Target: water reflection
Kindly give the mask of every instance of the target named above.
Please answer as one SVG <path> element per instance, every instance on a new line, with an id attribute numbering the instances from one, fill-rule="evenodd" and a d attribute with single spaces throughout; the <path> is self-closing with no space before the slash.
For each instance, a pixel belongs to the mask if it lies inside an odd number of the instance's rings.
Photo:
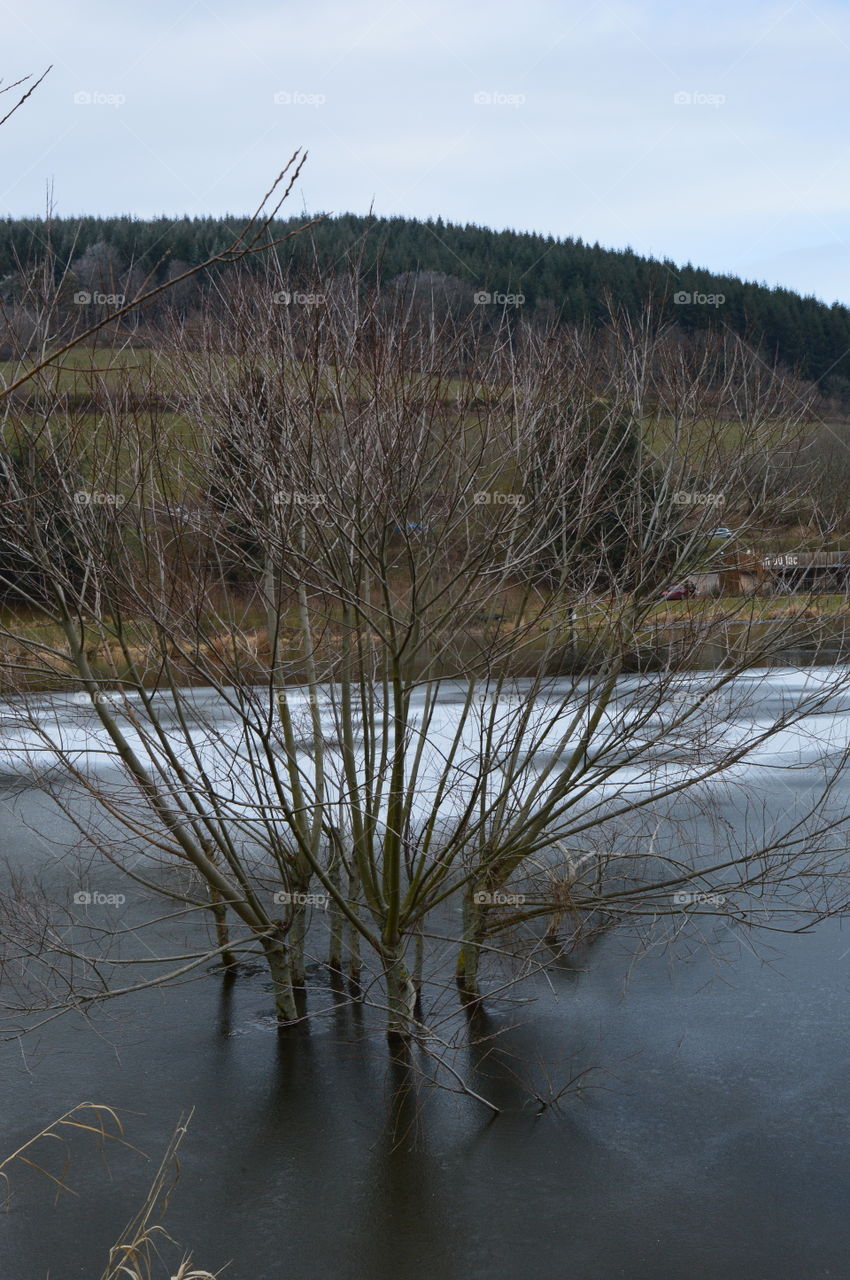
<path id="1" fill-rule="evenodd" d="M 429 1015 L 454 1047 L 450 1063 L 467 1086 L 502 1110 L 495 1118 L 446 1071 L 438 1072 L 427 1044 L 388 1057 L 381 1013 L 313 973 L 306 999 L 327 1014 L 279 1034 L 270 1022 L 271 994 L 263 968 L 247 966 L 96 1012 L 89 1023 L 64 1019 L 45 1028 L 37 1042 L 0 1044 L 3 1097 L 0 1140 L 5 1151 L 83 1097 L 122 1107 L 129 1139 L 157 1159 L 180 1113 L 196 1108 L 166 1226 L 213 1271 L 231 1259 L 234 1278 L 320 1280 L 513 1280 L 517 1277 L 736 1280 L 743 1274 L 778 1280 L 845 1275 L 850 1247 L 847 1042 L 850 1035 L 850 932 L 831 921 L 805 937 L 773 935 L 773 952 L 756 951 L 719 929 L 711 950 L 696 936 L 682 937 L 678 955 L 619 929 L 601 933 L 588 949 L 565 958 L 535 984 L 536 1003 L 486 1004 L 463 1010 L 449 984 Z M 11 1212 L 0 1216 L 0 1272 L 4 1280 L 90 1280 L 101 1273 L 108 1248 L 144 1195 L 152 1169 L 132 1152 L 111 1155 L 109 1169 L 84 1141 L 74 1146 L 73 1182 L 81 1196 L 59 1198 L 35 1175 L 17 1179 Z M 61 814 L 34 793 L 14 793 L 0 808 L 0 844 L 58 894 L 65 892 L 68 870 L 56 855 L 75 835 Z M 788 786 L 767 776 L 762 793 L 767 806 L 788 804 Z M 793 775 L 795 788 L 817 782 L 817 765 L 802 764 Z M 730 804 L 718 794 L 717 821 L 738 822 Z M 850 803 L 850 779 L 840 780 L 835 803 Z"/>

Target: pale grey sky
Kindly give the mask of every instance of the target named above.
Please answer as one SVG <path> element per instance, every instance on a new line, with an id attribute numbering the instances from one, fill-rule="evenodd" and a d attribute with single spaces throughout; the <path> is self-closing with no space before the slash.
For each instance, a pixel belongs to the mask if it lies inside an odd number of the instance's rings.
<path id="1" fill-rule="evenodd" d="M 583 238 L 784 285 L 850 304 L 850 74 L 850 5 L 847 0 L 752 3 L 747 0 L 588 3 L 571 0 L 283 0 L 149 0 L 144 4 L 97 0 L 0 0 L 3 37 L 0 72 L 6 82 L 56 64 L 35 97 L 4 128 L 0 216 L 39 213 L 51 181 L 57 213 L 216 214 L 251 208 L 296 145 L 310 148 L 308 166 L 291 209 L 427 216 Z"/>

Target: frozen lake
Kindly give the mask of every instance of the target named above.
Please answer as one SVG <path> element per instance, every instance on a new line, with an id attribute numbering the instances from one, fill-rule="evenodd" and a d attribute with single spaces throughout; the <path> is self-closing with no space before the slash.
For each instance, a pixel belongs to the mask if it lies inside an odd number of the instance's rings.
<path id="1" fill-rule="evenodd" d="M 492 1122 L 471 1102 L 427 1087 L 416 1091 L 400 1114 L 391 1105 L 394 1083 L 374 1013 L 330 1013 L 284 1039 L 268 1028 L 271 998 L 265 973 L 243 974 L 229 988 L 211 974 L 188 985 L 111 1004 L 90 1018 L 65 1017 L 24 1040 L 0 1045 L 3 1092 L 0 1150 L 6 1152 L 76 1101 L 93 1100 L 123 1109 L 128 1138 L 153 1158 L 114 1148 L 107 1166 L 87 1142 L 75 1141 L 71 1183 L 82 1195 L 54 1203 L 48 1183 L 23 1169 L 14 1174 L 11 1211 L 0 1216 L 0 1272 L 12 1280 L 90 1280 L 102 1271 L 107 1250 L 139 1202 L 178 1116 L 195 1107 L 167 1227 L 200 1264 L 239 1280 L 367 1280 L 514 1280 L 520 1276 L 566 1279 L 808 1280 L 846 1275 L 850 1253 L 847 1043 L 850 1036 L 850 928 L 832 920 L 805 934 L 752 938 L 719 921 L 707 947 L 705 921 L 677 937 L 638 940 L 628 929 L 610 932 L 536 988 L 534 1003 L 498 1006 L 483 1019 L 460 1064 L 471 1082 L 506 1109 Z M 32 768 L 58 767 L 10 709 L 0 708 L 0 845 L 10 868 L 36 875 L 59 898 L 77 881 L 70 824 L 32 784 Z M 850 741 L 850 698 L 839 697 L 735 766 L 760 805 L 775 813 L 819 781 L 822 757 Z M 91 707 L 67 697 L 42 695 L 36 706 L 80 765 L 114 779 L 114 763 Z M 726 720 L 724 733 L 746 740 L 821 677 L 816 668 L 750 673 L 746 712 Z M 197 691 L 197 743 L 213 761 L 237 732 L 236 720 L 209 693 Z M 737 830 L 745 818 L 737 790 L 718 781 L 712 792 L 715 817 Z M 97 873 L 104 890 L 124 889 L 128 925 L 148 907 L 114 868 Z M 540 1113 L 533 1094 L 551 1091 L 583 1072 L 583 1089 Z M 457 705 L 449 691 L 435 726 L 437 740 L 451 734 Z M 169 948 L 185 945 L 184 923 L 164 921 L 158 929 Z M 646 774 L 626 768 L 610 785 L 640 790 L 649 784 Z M 850 781 L 842 778 L 832 800 L 838 810 L 850 802 Z M 672 746 L 663 770 L 685 767 Z M 234 803 L 246 784 L 235 778 Z"/>

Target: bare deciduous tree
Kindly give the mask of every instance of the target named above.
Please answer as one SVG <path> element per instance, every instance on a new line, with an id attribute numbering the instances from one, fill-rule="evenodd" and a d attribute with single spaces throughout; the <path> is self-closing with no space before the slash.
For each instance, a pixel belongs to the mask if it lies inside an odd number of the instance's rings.
<path id="1" fill-rule="evenodd" d="M 143 411 L 113 383 L 95 430 L 60 398 L 6 409 L 6 439 L 38 464 L 7 467 L 0 539 L 29 570 L 29 603 L 45 626 L 12 611 L 2 625 L 3 673 L 23 736 L 95 801 L 85 810 L 54 792 L 88 844 L 137 883 L 212 921 L 210 944 L 164 961 L 155 977 L 103 985 L 103 965 L 68 996 L 45 978 L 55 1008 L 186 977 L 217 957 L 229 965 L 258 952 L 269 966 L 280 1024 L 302 1018 L 307 957 L 323 955 L 339 989 L 346 967 L 355 991 L 384 1006 L 392 1039 L 422 1031 L 442 987 L 449 944 L 463 1002 L 482 1001 L 482 960 L 501 984 L 547 964 L 602 928 L 665 922 L 675 931 L 696 912 L 748 927 L 797 928 L 843 904 L 843 846 L 829 786 L 847 751 L 828 760 L 823 786 L 772 823 L 753 815 L 737 834 L 713 816 L 712 786 L 744 791 L 739 767 L 831 701 L 847 682 L 840 667 L 807 682 L 796 699 L 756 717 L 746 735 L 729 728 L 753 692 L 738 679 L 794 643 L 823 644 L 830 627 L 801 598 L 773 611 L 753 593 L 686 603 L 679 612 L 659 604 L 659 588 L 722 562 L 726 576 L 744 570 L 713 536 L 719 510 L 740 513 L 737 545 L 757 538 L 797 496 L 775 480 L 802 441 L 807 408 L 798 391 L 735 339 L 687 347 L 646 318 L 639 327 L 615 316 L 602 335 L 436 315 L 412 324 L 402 293 L 361 295 L 353 322 L 349 290 L 321 280 L 303 302 L 270 270 L 263 278 L 231 277 L 190 337 L 178 331 L 148 379 L 171 412 Z M 95 967 L 90 947 L 49 924 L 9 942 L 47 966 Z M 46 681 L 89 700 L 84 753 L 28 691 Z M 120 782 L 93 767 L 93 751 L 120 770 Z M 706 655 L 721 645 L 722 661 L 706 671 Z"/>

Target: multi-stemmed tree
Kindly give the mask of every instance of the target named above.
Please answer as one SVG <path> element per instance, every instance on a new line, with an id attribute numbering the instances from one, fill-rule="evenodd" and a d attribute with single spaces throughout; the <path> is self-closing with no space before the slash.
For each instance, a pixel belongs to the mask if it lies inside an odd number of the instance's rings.
<path id="1" fill-rule="evenodd" d="M 473 1008 L 484 998 L 482 962 L 506 981 L 556 958 L 598 929 L 627 921 L 680 923 L 696 911 L 775 928 L 837 908 L 844 866 L 828 784 L 774 827 L 752 822 L 738 838 L 717 822 L 696 840 L 693 818 L 712 813 L 710 787 L 741 785 L 735 768 L 832 697 L 847 677 L 837 668 L 745 735 L 729 733 L 729 718 L 752 694 L 735 677 L 802 638 L 817 645 L 825 624 L 798 600 L 769 620 L 761 598 L 691 601 L 674 612 L 659 604 L 659 587 L 706 566 L 716 552 L 717 508 L 739 514 L 738 547 L 800 498 L 781 485 L 806 420 L 799 394 L 736 340 L 689 348 L 666 332 L 614 318 L 605 334 L 488 323 L 409 311 L 402 292 L 360 294 L 329 279 L 296 296 L 271 274 L 223 289 L 191 336 L 176 330 L 144 387 L 106 383 L 106 406 L 94 426 L 61 401 L 7 409 L 6 433 L 40 452 L 37 482 L 12 472 L 0 536 L 47 586 L 41 630 L 7 617 L 2 632 L 5 679 L 21 722 L 96 802 L 84 810 L 57 796 L 88 841 L 139 884 L 211 919 L 212 935 L 179 965 L 120 990 L 181 977 L 217 956 L 231 967 L 253 951 L 267 961 L 281 1025 L 302 1018 L 308 958 L 321 958 L 334 982 L 383 1006 L 393 1038 L 420 1031 L 448 977 Z M 91 699 L 93 742 L 120 767 L 121 785 L 87 766 L 25 692 L 44 677 Z M 44 964 L 86 961 L 84 943 L 47 928 L 39 933 Z M 71 1001 L 107 997 L 101 970 Z M 723 642 L 723 665 L 694 677 L 711 646 Z M 61 551 L 71 537 L 77 569 L 71 574 Z M 446 939 L 454 941 L 456 964 L 446 966 Z"/>

